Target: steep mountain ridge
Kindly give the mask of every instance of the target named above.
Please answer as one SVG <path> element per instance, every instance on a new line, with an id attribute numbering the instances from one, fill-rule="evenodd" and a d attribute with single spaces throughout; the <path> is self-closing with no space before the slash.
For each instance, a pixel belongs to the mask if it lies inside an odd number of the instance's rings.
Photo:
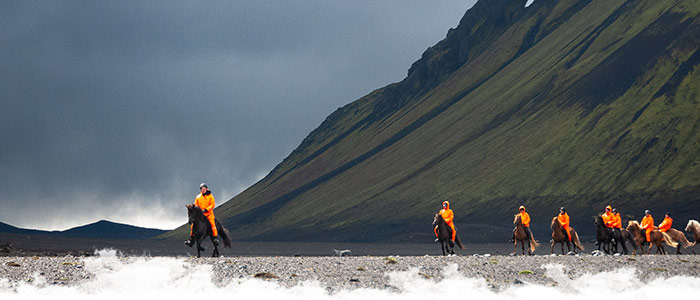
<path id="1" fill-rule="evenodd" d="M 525 1 L 481 0 L 465 14 L 458 27 L 449 31 L 445 39 L 429 49 L 412 65 L 405 80 L 377 90 L 333 113 L 266 177 L 216 210 L 216 214 L 238 239 L 375 241 L 387 239 L 407 241 L 430 240 L 430 223 L 442 200 L 451 200 L 462 236 L 482 241 L 507 237 L 515 208 L 523 203 L 530 209 L 534 229 L 544 231 L 560 206 L 566 206 L 578 231 L 586 234 L 592 230 L 590 217 L 610 202 L 629 217 L 638 216 L 643 209 L 674 210 L 679 221 L 700 214 L 700 168 L 698 164 L 700 112 L 698 107 L 700 48 L 700 21 L 693 1 L 650 1 L 538 0 L 525 9 Z M 182 235 L 184 227 L 165 236 Z"/>

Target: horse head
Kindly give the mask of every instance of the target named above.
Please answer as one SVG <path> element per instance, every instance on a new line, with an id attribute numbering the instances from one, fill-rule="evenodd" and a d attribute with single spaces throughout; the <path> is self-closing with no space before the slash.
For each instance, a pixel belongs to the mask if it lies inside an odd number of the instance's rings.
<path id="1" fill-rule="evenodd" d="M 687 225 L 685 229 L 685 231 L 690 232 L 700 232 L 700 224 L 698 221 L 694 220 L 689 220 Z"/>
<path id="2" fill-rule="evenodd" d="M 513 224 L 517 226 L 518 225 L 522 225 L 522 222 L 520 214 L 516 214 L 514 218 Z"/>
<path id="3" fill-rule="evenodd" d="M 595 215 L 597 216 L 593 216 L 594 222 L 597 227 L 605 227 L 602 217 Z"/>
<path id="4" fill-rule="evenodd" d="M 438 212 L 436 215 L 435 213 L 434 219 L 432 224 L 433 226 L 437 226 L 442 221 L 442 217 Z"/>
<path id="5" fill-rule="evenodd" d="M 631 220 L 628 223 L 627 230 L 630 231 L 640 231 L 642 230 L 641 227 L 637 221 Z"/>
<path id="6" fill-rule="evenodd" d="M 198 207 L 193 204 L 187 204 L 186 207 L 188 211 L 188 222 L 189 224 L 193 224 L 195 220 L 200 219 L 203 215 L 202 209 Z"/>
<path id="7" fill-rule="evenodd" d="M 557 217 L 554 217 L 551 222 L 550 227 L 551 229 L 555 229 L 556 227 L 560 227 L 556 225 L 560 224 L 559 223 L 557 219 Z"/>

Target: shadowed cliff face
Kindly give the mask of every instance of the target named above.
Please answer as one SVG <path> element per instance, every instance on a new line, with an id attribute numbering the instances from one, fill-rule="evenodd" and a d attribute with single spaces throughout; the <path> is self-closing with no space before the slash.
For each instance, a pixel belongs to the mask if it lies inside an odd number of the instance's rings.
<path id="1" fill-rule="evenodd" d="M 265 178 L 217 209 L 216 213 L 237 239 L 371 241 L 431 241 L 430 220 L 442 201 L 449 199 L 464 241 L 507 241 L 516 207 L 524 204 L 533 218 L 532 228 L 543 234 L 559 208 L 564 205 L 572 218 L 571 223 L 583 236 L 594 230 L 590 216 L 599 213 L 610 203 L 629 218 L 639 217 L 644 209 L 674 212 L 678 224 L 700 216 L 700 167 L 697 157 L 700 145 L 699 71 L 700 31 L 698 11 L 693 1 L 644 1 L 538 0 L 526 8 L 525 1 L 481 0 L 465 14 L 457 28 L 449 30 L 445 39 L 430 48 L 412 65 L 403 81 L 381 88 L 335 111 Z M 183 235 L 185 226 L 165 236 Z"/>

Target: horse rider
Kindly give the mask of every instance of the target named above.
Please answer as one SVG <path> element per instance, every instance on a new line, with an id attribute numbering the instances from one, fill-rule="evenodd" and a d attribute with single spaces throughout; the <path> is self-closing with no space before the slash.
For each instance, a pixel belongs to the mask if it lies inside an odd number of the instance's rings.
<path id="1" fill-rule="evenodd" d="M 439 212 L 443 219 L 449 227 L 450 227 L 452 232 L 451 241 L 454 242 L 456 237 L 456 231 L 453 222 L 454 216 L 453 211 L 448 207 L 450 206 L 449 201 L 443 201 L 442 204 L 442 208 Z M 436 237 L 438 237 L 438 235 L 437 231 L 438 227 L 436 225 L 434 229 Z"/>
<path id="2" fill-rule="evenodd" d="M 604 225 L 608 228 L 612 228 L 613 218 L 612 209 L 613 208 L 609 205 L 605 207 L 605 214 L 604 212 L 601 216 L 603 220 Z"/>
<path id="3" fill-rule="evenodd" d="M 646 234 L 646 238 L 647 242 L 650 242 L 650 234 L 654 229 L 654 221 L 650 211 L 649 210 L 645 210 L 645 216 L 642 220 L 640 225 L 643 230 L 645 230 Z"/>
<path id="4" fill-rule="evenodd" d="M 218 236 L 218 232 L 215 223 L 215 217 L 213 211 L 215 204 L 215 199 L 205 183 L 200 183 L 200 192 L 195 198 L 194 205 L 202 209 L 203 212 L 209 221 L 212 229 L 212 237 L 213 243 L 217 246 L 219 245 Z M 191 226 L 190 237 L 185 243 L 186 245 L 191 247 L 194 243 L 194 236 L 192 230 L 192 224 Z"/>
<path id="5" fill-rule="evenodd" d="M 605 207 L 605 213 L 601 215 L 601 217 L 606 228 L 610 236 L 613 236 L 613 230 L 614 216 L 612 212 L 612 207 L 609 205 Z"/>
<path id="6" fill-rule="evenodd" d="M 664 232 L 668 231 L 671 228 L 673 220 L 671 217 L 671 216 L 670 212 L 666 212 L 664 220 L 658 225 L 659 231 Z"/>
<path id="7" fill-rule="evenodd" d="M 570 219 L 564 207 L 562 207 L 561 206 L 559 215 L 557 217 L 558 221 L 564 229 L 564 232 L 567 236 L 570 243 L 571 241 L 571 237 L 569 223 L 570 225 Z"/>
<path id="8" fill-rule="evenodd" d="M 622 222 L 621 215 L 616 210 L 616 208 L 613 208 L 612 211 L 612 229 L 615 231 L 620 232 L 622 228 Z"/>
<path id="9" fill-rule="evenodd" d="M 515 217 L 520 216 L 521 220 L 521 222 L 527 235 L 527 238 L 530 239 L 533 237 L 529 228 L 530 221 L 530 217 L 528 213 L 526 212 L 525 207 L 521 205 L 519 208 L 519 213 Z M 513 233 L 513 237 L 511 241 L 512 242 L 514 242 L 515 238 L 515 229 L 514 227 Z"/>

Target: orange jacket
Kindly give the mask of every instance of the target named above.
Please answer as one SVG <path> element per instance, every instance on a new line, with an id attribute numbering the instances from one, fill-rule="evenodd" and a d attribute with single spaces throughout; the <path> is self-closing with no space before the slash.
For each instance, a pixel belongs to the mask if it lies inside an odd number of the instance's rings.
<path id="1" fill-rule="evenodd" d="M 204 213 L 205 216 L 209 216 L 209 215 L 213 214 L 213 210 L 215 206 L 215 199 L 211 193 L 206 193 L 208 194 L 204 195 L 200 193 L 196 196 L 194 204 L 203 210 L 207 209 Z"/>
<path id="2" fill-rule="evenodd" d="M 616 228 L 621 229 L 622 227 L 622 222 L 621 217 L 619 213 L 612 215 L 612 224 L 611 222 L 612 228 Z"/>
<path id="3" fill-rule="evenodd" d="M 652 217 L 650 214 L 649 216 L 645 216 L 642 220 L 640 226 L 641 224 L 642 229 L 649 231 L 653 230 L 654 226 L 654 222 Z"/>
<path id="4" fill-rule="evenodd" d="M 524 227 L 529 227 L 530 221 L 530 217 L 528 213 L 524 211 L 518 214 L 519 215 L 521 216 L 521 221 Z"/>
<path id="5" fill-rule="evenodd" d="M 665 217 L 661 224 L 658 225 L 659 229 L 661 232 L 665 232 L 671 229 L 672 224 L 673 220 L 669 217 Z"/>
<path id="6" fill-rule="evenodd" d="M 557 218 L 559 222 L 564 228 L 568 228 L 570 223 L 570 219 L 567 213 L 565 211 L 563 214 L 559 214 L 557 217 Z"/>
<path id="7" fill-rule="evenodd" d="M 609 212 L 605 212 L 605 213 L 601 215 L 601 216 L 606 227 L 612 227 L 613 219 L 613 214 Z"/>
<path id="8" fill-rule="evenodd" d="M 453 211 L 449 208 L 449 204 L 450 205 L 448 201 L 444 201 L 443 204 L 444 208 L 439 211 L 439 213 L 442 217 L 445 222 L 449 225 L 451 225 L 453 221 L 454 216 Z"/>

